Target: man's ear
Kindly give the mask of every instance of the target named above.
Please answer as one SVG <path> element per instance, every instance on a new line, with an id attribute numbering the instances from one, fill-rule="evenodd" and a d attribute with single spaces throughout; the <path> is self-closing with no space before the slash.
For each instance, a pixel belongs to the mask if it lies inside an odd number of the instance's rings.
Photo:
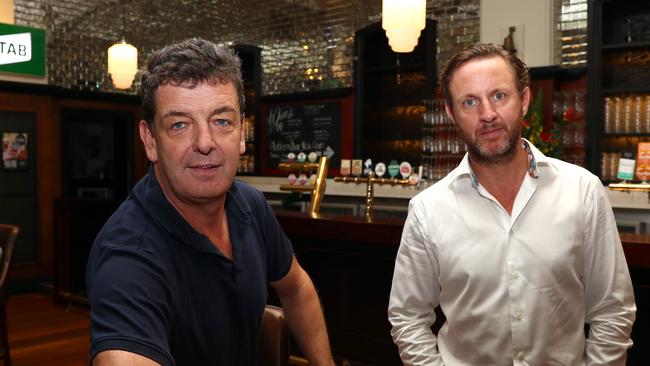
<path id="1" fill-rule="evenodd" d="M 148 160 L 153 163 L 157 163 L 157 153 L 156 142 L 154 138 L 153 134 L 149 125 L 144 119 L 139 122 L 139 131 L 140 137 L 143 143 Z"/>
<path id="2" fill-rule="evenodd" d="M 522 92 L 522 116 L 525 116 L 528 110 L 531 100 L 531 95 L 530 88 L 526 86 Z"/>
<path id="3" fill-rule="evenodd" d="M 454 126 L 456 125 L 453 113 L 453 107 L 449 106 L 447 102 L 444 103 L 445 107 L 445 110 L 451 122 Z"/>
<path id="4" fill-rule="evenodd" d="M 245 116 L 242 112 L 241 116 L 240 131 L 240 155 L 244 154 L 246 150 L 245 134 L 246 132 L 245 127 L 246 129 Z"/>

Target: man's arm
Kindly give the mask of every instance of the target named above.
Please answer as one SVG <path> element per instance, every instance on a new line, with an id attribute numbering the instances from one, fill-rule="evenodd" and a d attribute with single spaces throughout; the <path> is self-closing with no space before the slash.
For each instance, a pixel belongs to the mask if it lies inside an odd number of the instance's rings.
<path id="1" fill-rule="evenodd" d="M 94 366 L 160 366 L 160 364 L 148 358 L 135 353 L 119 350 L 109 350 L 98 353 L 94 358 L 92 364 Z"/>
<path id="2" fill-rule="evenodd" d="M 121 358 L 131 354 L 149 359 L 165 365 L 171 365 L 173 361 L 167 347 L 169 303 L 169 286 L 162 275 L 164 269 L 152 265 L 140 252 L 128 246 L 106 246 L 94 244 L 88 263 L 87 282 L 87 289 L 90 304 L 91 334 L 90 356 L 94 362 L 108 362 L 98 364 L 117 365 L 131 365 L 130 359 Z M 107 354 L 98 359 L 100 353 Z"/>
<path id="3" fill-rule="evenodd" d="M 585 258 L 583 281 L 584 281 L 586 308 L 586 321 L 590 326 L 589 336 L 586 341 L 586 351 L 587 365 L 625 365 L 627 349 L 632 345 L 630 334 L 635 318 L 636 309 L 631 281 L 613 213 L 604 189 L 596 177 L 594 193 L 585 204 L 586 211 Z"/>
<path id="4" fill-rule="evenodd" d="M 325 322 L 316 291 L 310 278 L 294 257 L 289 272 L 282 279 L 270 283 L 279 295 L 291 332 L 301 349 L 309 360 L 310 365 L 318 366 L 323 365 L 333 366 L 334 364 L 330 348 Z"/>
<path id="5" fill-rule="evenodd" d="M 409 208 L 409 214 L 403 230 L 400 247 L 396 259 L 388 310 L 388 319 L 392 325 L 391 334 L 395 343 L 398 347 L 400 356 L 405 365 L 416 365 L 439 366 L 443 365 L 437 346 L 437 337 L 433 334 L 431 327 L 435 320 L 435 308 L 439 305 L 440 287 L 437 281 L 439 274 L 437 264 L 437 258 L 427 250 L 426 232 L 418 216 L 419 207 L 415 204 Z"/>

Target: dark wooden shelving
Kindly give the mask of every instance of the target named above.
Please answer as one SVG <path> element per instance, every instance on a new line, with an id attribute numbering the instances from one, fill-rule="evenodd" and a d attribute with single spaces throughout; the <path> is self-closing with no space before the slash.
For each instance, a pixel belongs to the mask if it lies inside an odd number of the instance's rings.
<path id="1" fill-rule="evenodd" d="M 618 51 L 622 50 L 624 51 L 641 48 L 650 48 L 650 41 L 638 41 L 634 42 L 626 42 L 606 44 L 602 44 L 602 51 Z"/>
<path id="2" fill-rule="evenodd" d="M 391 50 L 380 21 L 355 32 L 355 86 L 357 95 L 355 109 L 355 156 L 359 158 L 371 158 L 375 161 L 387 162 L 391 160 L 408 161 L 413 165 L 421 164 L 422 157 L 422 148 L 421 144 L 423 116 L 426 111 L 425 99 L 430 98 L 435 93 L 436 79 L 436 21 L 429 19 L 413 52 L 397 54 Z"/>
<path id="3" fill-rule="evenodd" d="M 589 132 L 588 146 L 589 168 L 602 179 L 604 185 L 621 181 L 613 179 L 617 174 L 612 167 L 604 175 L 601 167 L 607 165 L 612 166 L 612 155 L 627 152 L 636 152 L 637 144 L 643 141 L 650 141 L 650 133 L 609 133 L 605 132 L 604 106 L 606 97 L 617 97 L 628 98 L 634 94 L 650 95 L 650 89 L 647 76 L 647 62 L 644 54 L 650 51 L 650 34 L 641 30 L 650 22 L 650 0 L 590 0 L 588 10 L 588 101 L 587 116 Z M 650 319 L 647 315 L 647 310 L 650 306 L 649 288 L 647 279 L 650 273 L 647 268 L 636 268 L 642 260 L 647 264 L 648 256 L 636 251 L 647 246 L 626 242 L 631 240 L 624 234 L 620 234 L 630 269 L 638 312 L 631 336 L 635 344 L 628 352 L 627 365 L 645 365 L 650 357 L 650 350 L 647 346 L 650 342 Z M 624 42 L 628 38 L 633 42 Z M 607 163 L 606 155 L 611 159 Z"/>
<path id="4" fill-rule="evenodd" d="M 364 103 L 365 106 L 369 108 L 383 108 L 406 107 L 415 107 L 413 106 L 424 107 L 423 99 L 414 99 L 408 100 L 394 100 L 387 102 L 376 103 L 370 102 Z"/>
<path id="5" fill-rule="evenodd" d="M 606 132 L 602 135 L 605 137 L 628 137 L 632 138 L 645 137 L 650 137 L 650 133 L 635 133 L 637 132 L 629 133 L 612 133 Z"/>
<path id="6" fill-rule="evenodd" d="M 639 85 L 639 87 L 625 87 L 609 88 L 605 88 L 601 90 L 601 95 L 604 96 L 612 95 L 627 94 L 646 94 L 650 93 L 650 86 L 643 85 Z"/>
<path id="7" fill-rule="evenodd" d="M 394 74 L 398 71 L 406 72 L 413 71 L 421 71 L 425 69 L 426 65 L 427 64 L 421 63 L 405 65 L 386 67 L 382 67 L 370 68 L 363 70 L 364 73 L 369 74 L 384 74 L 382 73 Z"/>
<path id="8" fill-rule="evenodd" d="M 588 106 L 587 110 L 588 130 L 587 152 L 589 169 L 603 179 L 601 159 L 609 153 L 629 152 L 636 153 L 636 146 L 639 141 L 644 141 L 650 137 L 650 133 L 638 131 L 626 133 L 617 132 L 613 133 L 605 132 L 605 97 L 632 98 L 639 95 L 650 95 L 650 78 L 647 73 L 648 63 L 646 54 L 650 54 L 650 34 L 646 30 L 650 17 L 650 0 L 590 0 L 588 10 Z"/>
<path id="9" fill-rule="evenodd" d="M 254 133 L 246 133 L 246 152 L 240 158 L 240 165 L 238 170 L 238 174 L 247 175 L 256 175 L 259 171 L 259 152 L 254 141 L 258 141 L 259 127 L 259 97 L 261 90 L 261 50 L 259 47 L 250 45 L 235 45 L 234 48 L 241 60 L 242 75 L 244 82 L 244 91 L 246 102 L 244 113 L 245 119 L 246 129 L 253 129 Z"/>

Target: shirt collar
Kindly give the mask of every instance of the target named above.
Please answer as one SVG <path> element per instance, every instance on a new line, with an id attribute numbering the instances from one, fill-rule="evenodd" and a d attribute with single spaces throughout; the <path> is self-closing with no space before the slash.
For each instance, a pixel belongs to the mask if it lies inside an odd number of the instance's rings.
<path id="1" fill-rule="evenodd" d="M 539 171 L 534 153 L 533 153 L 530 142 L 523 138 L 521 139 L 522 145 L 527 154 L 529 162 L 528 173 L 529 176 L 533 178 L 539 178 Z M 540 154 L 542 154 L 541 151 Z"/>
<path id="2" fill-rule="evenodd" d="M 147 174 L 133 189 L 132 196 L 149 214 L 152 218 L 160 223 L 164 229 L 178 240 L 199 250 L 213 253 L 217 251 L 207 237 L 199 233 L 186 221 L 169 201 L 164 194 L 151 166 L 150 167 Z M 229 220 L 229 227 L 235 225 L 244 226 L 248 224 L 250 207 L 244 199 L 238 194 L 239 190 L 235 182 L 233 183 L 227 193 L 225 205 L 226 213 Z"/>
<path id="3" fill-rule="evenodd" d="M 522 146 L 526 152 L 529 160 L 528 175 L 532 178 L 536 179 L 540 177 L 540 167 L 545 166 L 549 166 L 549 174 L 553 174 L 556 170 L 551 159 L 547 157 L 525 138 L 521 138 Z M 464 178 L 469 178 L 473 188 L 478 188 L 478 180 L 469 163 L 469 158 L 468 153 L 466 153 L 459 165 L 449 175 L 450 181 L 450 185 Z"/>

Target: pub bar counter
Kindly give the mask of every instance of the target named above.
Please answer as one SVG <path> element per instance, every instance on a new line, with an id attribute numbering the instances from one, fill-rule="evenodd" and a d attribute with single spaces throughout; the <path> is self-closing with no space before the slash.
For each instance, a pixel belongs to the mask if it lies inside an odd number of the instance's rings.
<path id="1" fill-rule="evenodd" d="M 360 211 L 354 216 L 323 213 L 307 213 L 278 209 L 274 210 L 278 220 L 293 244 L 297 258 L 312 278 L 318 290 L 323 306 L 334 353 L 338 358 L 348 360 L 353 364 L 390 365 L 400 364 L 399 355 L 390 335 L 390 326 L 386 314 L 395 260 L 401 237 L 405 212 L 401 212 L 401 217 L 388 217 L 384 215 L 368 221 Z M 650 234 L 621 233 L 621 239 L 632 277 L 638 309 L 650 308 Z M 643 345 L 650 341 L 650 317 L 643 311 L 639 311 L 632 335 L 635 344 L 628 353 L 628 365 L 641 365 L 650 358 L 650 352 Z M 334 183 L 330 178 L 326 192 L 324 207 L 339 207 L 326 201 L 336 201 L 336 194 L 353 195 L 345 201 L 355 201 L 363 208 L 362 187 L 350 187 L 341 183 Z M 405 198 L 419 191 L 409 187 L 380 188 L 379 195 L 402 195 L 401 201 L 406 204 Z M 266 190 L 272 204 L 277 200 L 272 185 L 265 185 L 255 178 L 256 183 Z M 437 308 L 438 319 L 432 328 L 437 331 L 445 318 Z M 647 200 L 647 193 L 636 195 Z"/>

